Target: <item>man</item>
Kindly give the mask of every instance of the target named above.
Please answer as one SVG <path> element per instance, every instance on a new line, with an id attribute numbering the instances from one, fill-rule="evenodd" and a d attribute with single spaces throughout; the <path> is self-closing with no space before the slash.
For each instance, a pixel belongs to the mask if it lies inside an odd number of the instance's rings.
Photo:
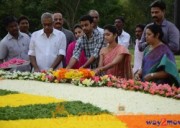
<path id="1" fill-rule="evenodd" d="M 60 67 L 62 67 L 62 63 L 61 63 L 65 55 L 66 51 L 66 38 L 64 34 L 64 33 L 53 28 L 53 18 L 51 13 L 45 12 L 47 13 L 42 14 L 41 18 L 41 22 L 43 27 L 44 28 L 40 30 L 33 33 L 31 38 L 29 50 L 28 55 L 29 53 L 31 63 L 34 68 L 34 71 L 39 72 L 37 71 L 52 69 L 56 69 Z"/>
<path id="2" fill-rule="evenodd" d="M 149 24 L 145 27 L 148 27 L 147 26 L 152 24 L 156 24 L 160 25 L 163 31 L 164 37 L 163 35 L 163 40 L 162 40 L 164 44 L 166 44 L 174 53 L 178 52 L 179 49 L 180 37 L 179 31 L 175 25 L 169 21 L 165 19 L 165 14 L 166 6 L 164 2 L 160 0 L 157 0 L 155 1 L 150 5 L 151 9 L 151 14 L 153 21 L 154 22 Z M 141 39 L 141 43 L 139 45 L 139 50 L 142 51 L 144 50 L 147 45 L 145 37 L 145 32 L 146 28 L 145 29 L 144 31 Z"/>
<path id="3" fill-rule="evenodd" d="M 130 35 L 126 32 L 123 30 L 124 24 L 124 19 L 122 17 L 118 17 L 115 19 L 115 23 L 114 23 L 118 32 L 118 44 L 120 44 L 124 46 L 128 49 L 128 48 L 130 44 Z"/>
<path id="4" fill-rule="evenodd" d="M 31 37 L 31 33 L 29 31 L 29 20 L 26 16 L 22 16 L 18 19 L 18 23 L 20 31 L 27 34 L 27 36 L 28 34 L 30 38 Z"/>
<path id="5" fill-rule="evenodd" d="M 64 28 L 63 27 L 64 22 L 63 17 L 61 13 L 54 13 L 53 16 L 54 24 L 54 28 L 61 31 L 65 34 L 66 38 L 67 46 L 72 42 L 75 40 L 74 34 L 70 31 Z"/>
<path id="6" fill-rule="evenodd" d="M 93 19 L 94 27 L 93 25 L 94 29 L 97 29 L 102 35 L 104 33 L 104 29 L 103 29 L 99 27 L 98 28 L 99 18 L 99 13 L 95 10 L 90 10 L 88 14 L 92 17 L 93 17 Z"/>
<path id="7" fill-rule="evenodd" d="M 97 68 L 98 64 L 98 62 L 99 52 L 102 47 L 104 44 L 103 39 L 103 35 L 98 31 L 93 29 L 93 18 L 91 16 L 87 15 L 80 17 L 80 24 L 85 34 L 78 39 L 74 50 L 73 52 L 73 56 L 72 56 L 68 65 L 67 68 L 72 68 L 79 58 L 80 54 L 82 49 L 84 49 L 87 60 L 88 59 L 82 67 L 83 68 L 89 68 L 93 69 Z"/>
<path id="8" fill-rule="evenodd" d="M 139 51 L 138 47 L 143 31 L 145 26 L 142 24 L 138 24 L 137 26 L 136 24 L 135 33 L 136 38 L 135 43 L 134 58 L 134 62 L 133 71 L 134 75 L 139 69 L 141 69 L 142 62 L 143 56 L 143 52 Z"/>
<path id="9" fill-rule="evenodd" d="M 7 61 L 14 58 L 17 58 L 25 60 L 29 60 L 28 52 L 29 48 L 30 39 L 28 35 L 19 31 L 17 20 L 16 18 L 12 16 L 9 16 L 5 18 L 3 22 L 4 22 L 4 27 L 5 25 L 7 32 L 8 30 L 8 34 L 1 40 L 0 45 L 0 63 Z M 24 71 L 30 71 L 30 65 L 26 65 L 28 66 L 24 66 L 16 68 L 15 69 L 15 70 Z"/>

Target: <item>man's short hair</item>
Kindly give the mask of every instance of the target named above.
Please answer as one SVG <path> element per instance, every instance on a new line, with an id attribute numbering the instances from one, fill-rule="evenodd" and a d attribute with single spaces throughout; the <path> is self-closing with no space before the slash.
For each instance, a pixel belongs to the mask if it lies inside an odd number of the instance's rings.
<path id="1" fill-rule="evenodd" d="M 93 23 L 93 18 L 89 15 L 85 15 L 81 17 L 80 20 L 81 21 L 90 21 L 88 22 Z"/>
<path id="2" fill-rule="evenodd" d="M 89 10 L 88 14 L 90 15 L 90 13 L 96 13 L 99 17 L 99 14 L 97 10 L 91 9 L 93 10 Z"/>
<path id="3" fill-rule="evenodd" d="M 145 26 L 144 24 L 138 24 L 137 23 L 136 28 L 141 28 L 142 32 L 144 30 Z"/>
<path id="4" fill-rule="evenodd" d="M 121 16 L 118 17 L 114 20 L 118 19 L 121 20 L 124 24 L 125 22 L 125 21 L 123 17 Z"/>
<path id="5" fill-rule="evenodd" d="M 43 23 L 43 20 L 47 18 L 49 18 L 53 21 L 54 21 L 53 18 L 52 14 L 48 12 L 46 12 L 42 14 L 41 17 L 41 23 Z"/>
<path id="6" fill-rule="evenodd" d="M 17 21 L 16 17 L 12 16 L 9 16 L 5 17 L 5 19 L 3 21 L 4 26 L 7 27 L 10 23 L 17 22 Z"/>
<path id="7" fill-rule="evenodd" d="M 22 17 L 19 17 L 18 21 L 17 21 L 19 25 L 22 20 L 27 20 L 29 23 L 29 21 L 28 17 L 24 16 L 20 16 Z"/>
<path id="8" fill-rule="evenodd" d="M 161 10 L 165 10 L 166 8 L 166 4 L 161 0 L 155 0 L 152 4 L 151 2 L 150 8 L 155 7 L 157 7 L 161 9 Z"/>

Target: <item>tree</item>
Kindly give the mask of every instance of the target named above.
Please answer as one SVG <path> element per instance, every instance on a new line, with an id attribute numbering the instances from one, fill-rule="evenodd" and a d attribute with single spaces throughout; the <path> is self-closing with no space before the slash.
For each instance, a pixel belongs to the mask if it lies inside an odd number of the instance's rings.
<path id="1" fill-rule="evenodd" d="M 136 24 L 142 23 L 146 24 L 150 22 L 151 22 L 150 10 L 149 5 L 155 0 L 14 0 L 16 1 L 8 0 L 0 0 L 0 18 L 3 19 L 5 16 L 10 14 L 16 16 L 17 18 L 22 15 L 25 15 L 29 17 L 30 21 L 30 31 L 33 32 L 38 29 L 42 28 L 40 19 L 43 12 L 60 12 L 62 13 L 65 20 L 65 25 L 68 29 L 72 29 L 74 25 L 75 24 L 79 22 L 79 18 L 83 15 L 88 13 L 89 10 L 94 9 L 98 11 L 100 15 L 100 26 L 102 27 L 107 24 L 114 24 L 114 19 L 118 16 L 123 16 L 125 19 L 125 30 L 129 32 L 132 35 L 134 35 L 134 28 Z M 167 19 L 173 21 L 174 17 L 173 19 L 174 0 L 164 0 L 167 5 L 167 9 L 166 14 Z M 3 30 L 3 25 L 2 25 L 0 27 L 0 35 L 1 39 L 7 33 L 4 28 Z M 0 23 L 2 24 L 2 22 L 2 21 Z"/>
<path id="2" fill-rule="evenodd" d="M 1 0 L 0 3 L 0 9 L 1 7 L 0 16 L 0 20 L 1 18 L 0 25 L 1 23 L 0 30 L 0 38 L 4 37 L 6 34 L 7 33 L 4 26 L 3 25 L 3 19 L 7 16 L 11 16 L 9 15 L 14 16 L 16 16 L 17 17 L 21 11 L 20 6 L 22 4 L 22 0 L 10 1 L 12 0 Z"/>

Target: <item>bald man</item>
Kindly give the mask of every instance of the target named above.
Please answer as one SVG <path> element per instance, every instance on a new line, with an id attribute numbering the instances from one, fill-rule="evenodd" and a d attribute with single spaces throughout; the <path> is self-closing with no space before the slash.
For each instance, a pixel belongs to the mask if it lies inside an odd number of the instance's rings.
<path id="1" fill-rule="evenodd" d="M 60 13 L 54 13 L 53 16 L 54 24 L 54 28 L 61 31 L 65 34 L 67 42 L 67 46 L 72 42 L 75 40 L 74 34 L 70 31 L 64 28 L 63 27 L 64 22 L 63 17 L 64 16 Z"/>
<path id="2" fill-rule="evenodd" d="M 104 29 L 100 28 L 99 26 L 98 28 L 99 19 L 99 15 L 98 11 L 94 10 L 90 10 L 88 14 L 93 18 L 94 27 L 93 25 L 94 29 L 97 29 L 102 35 L 104 33 Z"/>

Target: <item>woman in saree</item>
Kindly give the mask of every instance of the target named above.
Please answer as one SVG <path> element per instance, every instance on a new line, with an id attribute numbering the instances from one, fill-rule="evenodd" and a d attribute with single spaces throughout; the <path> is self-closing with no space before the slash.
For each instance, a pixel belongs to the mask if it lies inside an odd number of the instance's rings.
<path id="1" fill-rule="evenodd" d="M 150 81 L 154 82 L 158 84 L 167 84 L 171 85 L 180 86 L 180 80 L 178 72 L 176 65 L 174 56 L 173 54 L 166 44 L 164 44 L 162 40 L 163 34 L 161 27 L 159 25 L 153 24 L 154 25 L 149 25 L 146 30 L 146 40 L 149 45 L 150 46 L 147 46 L 144 52 L 143 62 L 142 66 L 142 70 L 138 71 L 138 72 L 136 75 L 135 79 L 139 80 L 140 79 L 143 81 Z"/>
<path id="2" fill-rule="evenodd" d="M 117 77 L 128 79 L 131 79 L 132 77 L 131 59 L 131 55 L 129 53 L 128 49 L 123 46 L 118 44 L 117 41 L 117 31 L 115 26 L 111 25 L 106 25 L 104 28 L 104 38 L 107 44 L 107 46 L 102 48 L 100 51 L 100 57 L 99 64 L 97 69 L 95 69 L 95 73 L 97 74 L 101 74 L 101 73 L 105 74 L 109 74 L 113 75 Z"/>

